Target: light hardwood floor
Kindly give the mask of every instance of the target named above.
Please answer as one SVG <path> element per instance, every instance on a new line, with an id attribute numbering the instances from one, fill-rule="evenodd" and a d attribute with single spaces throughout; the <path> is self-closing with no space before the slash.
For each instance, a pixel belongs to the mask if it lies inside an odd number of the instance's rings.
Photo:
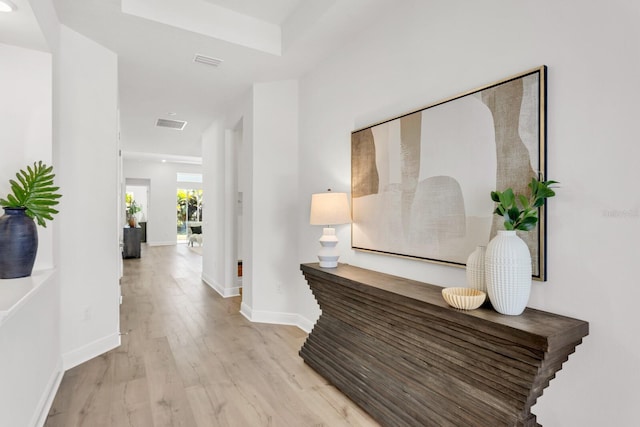
<path id="1" fill-rule="evenodd" d="M 200 280 L 201 256 L 184 245 L 159 247 L 144 247 L 141 259 L 126 260 L 122 286 L 124 299 L 121 312 L 122 346 L 66 372 L 46 422 L 46 427 L 101 426 L 195 426 L 200 427 L 243 426 L 378 426 L 368 415 L 302 362 L 298 352 L 307 335 L 296 327 L 251 323 L 239 313 L 240 297 L 224 299 Z"/>

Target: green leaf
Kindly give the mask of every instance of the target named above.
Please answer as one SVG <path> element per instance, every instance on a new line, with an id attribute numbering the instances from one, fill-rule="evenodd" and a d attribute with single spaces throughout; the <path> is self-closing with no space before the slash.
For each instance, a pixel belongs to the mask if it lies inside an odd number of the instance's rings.
<path id="1" fill-rule="evenodd" d="M 544 198 L 537 198 L 534 203 L 533 206 L 537 208 L 538 208 L 544 205 L 546 199 Z"/>
<path id="2" fill-rule="evenodd" d="M 551 197 L 555 196 L 555 192 L 552 189 L 548 188 L 544 187 L 546 188 L 541 189 L 538 195 L 538 197 L 548 198 Z"/>
<path id="3" fill-rule="evenodd" d="M 27 188 L 28 186 L 28 176 L 21 175 L 20 173 L 17 173 L 16 176 L 20 182 L 22 186 L 22 188 Z"/>
<path id="4" fill-rule="evenodd" d="M 533 217 L 529 216 L 529 217 L 522 218 L 524 219 L 520 222 L 518 229 L 521 230 L 525 231 L 529 231 L 534 228 L 538 221 L 537 217 Z"/>
<path id="5" fill-rule="evenodd" d="M 16 199 L 16 198 L 14 195 L 10 194 L 7 196 L 9 203 L 8 207 L 20 207 L 21 205 L 20 201 Z"/>
<path id="6" fill-rule="evenodd" d="M 510 188 L 509 188 L 499 195 L 500 202 L 506 207 L 511 207 L 515 201 L 515 197 L 512 189 Z"/>
<path id="7" fill-rule="evenodd" d="M 514 206 L 515 207 L 510 208 L 507 213 L 509 218 L 513 221 L 515 222 L 519 217 L 520 215 L 520 211 L 518 208 Z"/>
<path id="8" fill-rule="evenodd" d="M 29 165 L 16 173 L 17 180 L 9 180 L 12 193 L 8 194 L 6 199 L 0 199 L 0 205 L 7 207 L 25 207 L 27 215 L 35 220 L 41 226 L 46 227 L 46 220 L 53 220 L 53 215 L 59 212 L 51 207 L 57 204 L 61 194 L 57 193 L 60 187 L 54 186 L 53 181 L 54 175 L 52 166 L 48 166 L 41 161 L 37 163 L 34 161 L 33 166 Z"/>
<path id="9" fill-rule="evenodd" d="M 533 177 L 528 185 L 531 191 L 530 198 L 522 194 L 515 195 L 512 188 L 508 188 L 502 192 L 498 191 L 491 191 L 491 200 L 498 203 L 493 213 L 497 215 L 503 216 L 505 229 L 510 230 L 518 230 L 529 231 L 535 227 L 538 221 L 538 208 L 544 205 L 547 198 L 555 196 L 555 191 L 549 187 L 559 182 L 553 180 L 545 181 L 541 181 Z"/>
<path id="10" fill-rule="evenodd" d="M 522 195 L 520 195 L 518 196 L 521 206 L 524 208 L 522 209 L 527 209 L 529 206 L 529 201 L 526 196 Z"/>

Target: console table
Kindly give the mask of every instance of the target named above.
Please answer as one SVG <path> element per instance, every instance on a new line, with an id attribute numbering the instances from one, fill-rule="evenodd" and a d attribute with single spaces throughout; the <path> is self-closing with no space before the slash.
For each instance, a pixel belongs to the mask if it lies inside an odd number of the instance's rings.
<path id="1" fill-rule="evenodd" d="M 137 227 L 133 228 L 125 227 L 123 230 L 123 258 L 141 258 L 141 229 Z"/>
<path id="2" fill-rule="evenodd" d="M 321 315 L 300 351 L 303 360 L 381 423 L 390 426 L 539 426 L 531 408 L 568 357 L 588 334 L 588 322 L 527 308 L 521 316 L 506 316 L 484 307 L 466 312 L 449 307 L 441 296 L 441 287 L 341 264 L 336 268 L 322 268 L 314 264 L 301 264 L 301 269 L 322 311 Z"/>

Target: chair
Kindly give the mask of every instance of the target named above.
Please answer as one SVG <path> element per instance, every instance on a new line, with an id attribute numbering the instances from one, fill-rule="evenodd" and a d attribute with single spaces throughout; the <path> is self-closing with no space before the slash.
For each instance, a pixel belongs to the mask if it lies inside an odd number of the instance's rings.
<path id="1" fill-rule="evenodd" d="M 202 230 L 202 226 L 201 222 L 189 222 L 187 237 L 189 246 L 194 246 L 194 243 L 198 243 L 199 246 L 202 246 L 203 241 Z"/>

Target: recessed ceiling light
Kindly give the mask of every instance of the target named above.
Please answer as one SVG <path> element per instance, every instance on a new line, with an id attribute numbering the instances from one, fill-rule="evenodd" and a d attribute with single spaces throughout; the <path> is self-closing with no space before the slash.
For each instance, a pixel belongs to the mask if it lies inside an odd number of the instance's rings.
<path id="1" fill-rule="evenodd" d="M 11 12 L 16 10 L 18 8 L 15 4 L 8 0 L 0 0 L 0 12 Z"/>
<path id="2" fill-rule="evenodd" d="M 162 163 L 166 163 L 168 161 L 166 159 L 162 159 L 161 161 Z"/>
<path id="3" fill-rule="evenodd" d="M 175 112 L 168 112 L 167 115 L 172 116 L 174 116 L 178 114 Z"/>

